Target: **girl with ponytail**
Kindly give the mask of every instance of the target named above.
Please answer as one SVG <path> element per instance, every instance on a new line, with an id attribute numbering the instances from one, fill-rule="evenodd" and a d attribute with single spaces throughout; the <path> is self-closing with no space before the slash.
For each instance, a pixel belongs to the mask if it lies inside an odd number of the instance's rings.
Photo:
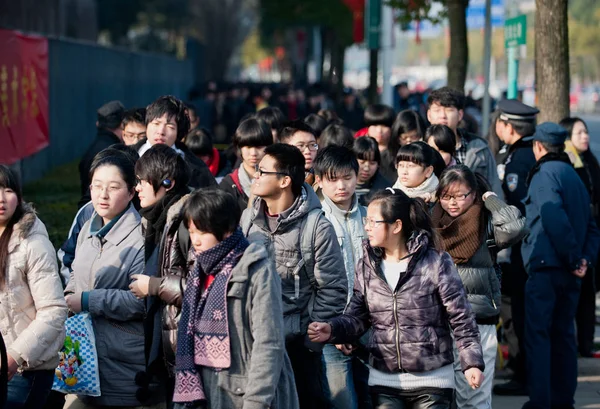
<path id="1" fill-rule="evenodd" d="M 307 333 L 313 342 L 340 344 L 353 344 L 370 329 L 368 349 L 369 384 L 374 408 L 402 408 L 406 406 L 421 407 L 450 408 L 455 386 L 454 372 L 453 337 L 458 345 L 460 364 L 466 380 L 473 389 L 482 385 L 484 365 L 477 327 L 461 281 L 450 255 L 440 250 L 441 244 L 433 227 L 424 200 L 410 198 L 400 190 L 389 188 L 375 194 L 370 202 L 364 222 L 368 238 L 363 245 L 363 258 L 358 262 L 353 296 L 344 314 L 327 323 L 312 322 Z M 351 349 L 349 345 L 345 345 L 345 350 Z"/>
<path id="2" fill-rule="evenodd" d="M 520 241 L 526 233 L 525 221 L 516 207 L 507 205 L 493 193 L 484 177 L 473 172 L 466 165 L 458 165 L 446 169 L 441 176 L 437 194 L 439 201 L 434 207 L 432 213 L 433 224 L 441 236 L 443 247 L 452 257 L 467 292 L 467 296 L 475 314 L 481 337 L 485 363 L 484 382 L 478 390 L 472 390 L 462 377 L 458 363 L 455 364 L 456 378 L 456 402 L 458 408 L 491 408 L 491 397 L 497 348 L 496 324 L 498 323 L 500 309 L 500 285 L 495 266 L 495 253 Z"/>

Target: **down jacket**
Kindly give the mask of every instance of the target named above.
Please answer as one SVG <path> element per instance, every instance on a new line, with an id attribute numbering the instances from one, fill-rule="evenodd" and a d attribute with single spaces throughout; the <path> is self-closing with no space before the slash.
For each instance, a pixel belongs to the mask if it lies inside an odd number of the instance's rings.
<path id="1" fill-rule="evenodd" d="M 50 241 L 44 224 L 38 219 L 30 206 L 24 204 L 24 214 L 19 222 L 15 224 L 8 246 L 8 267 L 5 286 L 0 292 L 0 328 L 6 344 L 8 354 L 25 370 L 46 370 L 55 369 L 58 363 L 58 352 L 62 348 L 65 336 L 65 321 L 67 317 L 67 308 L 64 298 L 54 249 Z"/>
<path id="2" fill-rule="evenodd" d="M 302 234 L 308 234 L 303 228 L 309 212 L 315 209 L 320 209 L 321 205 L 317 196 L 309 185 L 305 183 L 299 196 L 291 207 L 279 216 L 277 228 L 274 232 L 270 232 L 265 212 L 266 206 L 264 201 L 257 197 L 252 206 L 244 211 L 240 225 L 249 227 L 248 231 L 244 230 L 249 241 L 258 243 L 266 247 L 270 257 L 275 260 L 276 268 L 282 282 L 283 312 L 286 337 L 287 341 L 306 335 L 309 322 L 316 321 L 325 321 L 342 314 L 347 301 L 347 280 L 343 259 L 334 228 L 323 214 L 317 222 L 314 245 L 314 272 L 315 286 L 310 285 L 310 277 L 305 268 L 300 249 Z"/>
<path id="3" fill-rule="evenodd" d="M 474 367 L 484 370 L 484 364 L 477 325 L 463 286 L 450 255 L 444 252 L 440 252 L 429 246 L 429 237 L 424 231 L 412 236 L 407 245 L 412 256 L 406 273 L 402 274 L 395 290 L 389 286 L 381 269 L 381 249 L 372 248 L 366 240 L 364 244 L 364 256 L 357 266 L 354 293 L 344 315 L 330 321 L 332 336 L 328 342 L 334 344 L 353 343 L 370 328 L 372 329 L 367 345 L 370 365 L 378 370 L 390 373 L 404 372 L 419 373 L 434 370 L 453 363 L 453 335 L 458 347 L 462 371 Z"/>

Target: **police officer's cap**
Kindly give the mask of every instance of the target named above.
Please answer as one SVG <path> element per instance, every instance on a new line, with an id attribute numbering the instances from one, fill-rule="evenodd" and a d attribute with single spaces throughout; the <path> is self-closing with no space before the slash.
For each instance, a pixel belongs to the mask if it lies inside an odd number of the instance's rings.
<path id="1" fill-rule="evenodd" d="M 500 112 L 500 119 L 506 121 L 510 120 L 533 121 L 539 112 L 539 110 L 533 107 L 527 105 L 515 99 L 505 99 L 498 103 L 497 107 Z"/>
<path id="2" fill-rule="evenodd" d="M 545 143 L 552 145 L 563 145 L 568 135 L 566 129 L 559 125 L 555 123 L 551 122 L 546 122 L 542 124 L 537 126 L 535 133 L 533 136 L 533 140 Z"/>

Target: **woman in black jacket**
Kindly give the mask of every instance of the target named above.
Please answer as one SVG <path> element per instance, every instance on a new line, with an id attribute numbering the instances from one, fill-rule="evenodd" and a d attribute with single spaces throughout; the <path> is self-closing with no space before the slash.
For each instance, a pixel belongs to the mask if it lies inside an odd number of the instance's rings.
<path id="1" fill-rule="evenodd" d="M 570 117 L 562 119 L 560 123 L 568 132 L 569 138 L 566 143 L 566 149 L 577 172 L 587 189 L 591 199 L 591 208 L 596 224 L 600 224 L 600 166 L 597 159 L 590 149 L 589 144 L 590 139 L 586 123 L 582 119 L 575 117 Z M 592 357 L 594 352 L 594 335 L 596 320 L 596 301 L 595 296 L 598 288 L 597 283 L 600 278 L 600 262 L 594 270 L 590 272 L 583 278 L 582 287 L 576 318 L 579 354 L 584 357 Z"/>

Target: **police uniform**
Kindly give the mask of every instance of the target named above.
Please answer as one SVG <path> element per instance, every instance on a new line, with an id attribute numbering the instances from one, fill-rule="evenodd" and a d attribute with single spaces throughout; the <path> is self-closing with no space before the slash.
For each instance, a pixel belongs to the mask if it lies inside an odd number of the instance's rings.
<path id="1" fill-rule="evenodd" d="M 513 378 L 509 383 L 497 385 L 494 389 L 494 393 L 501 395 L 522 395 L 526 393 L 526 372 L 524 350 L 524 327 L 525 317 L 524 294 L 527 277 L 521 256 L 521 242 L 511 247 L 510 263 L 503 268 L 502 292 L 506 296 L 510 296 L 512 323 L 519 345 L 519 353 L 513 360 Z M 527 176 L 536 163 L 532 148 L 533 144 L 533 135 L 521 135 L 520 139 L 512 145 L 508 146 L 503 160 L 498 166 L 498 172 L 507 204 L 517 207 L 525 217 L 525 207 L 523 201 L 527 194 Z M 499 102 L 497 107 L 500 112 L 500 120 L 508 121 L 514 120 L 535 122 L 536 115 L 540 112 L 535 108 L 528 106 L 517 100 L 504 100 Z"/>

